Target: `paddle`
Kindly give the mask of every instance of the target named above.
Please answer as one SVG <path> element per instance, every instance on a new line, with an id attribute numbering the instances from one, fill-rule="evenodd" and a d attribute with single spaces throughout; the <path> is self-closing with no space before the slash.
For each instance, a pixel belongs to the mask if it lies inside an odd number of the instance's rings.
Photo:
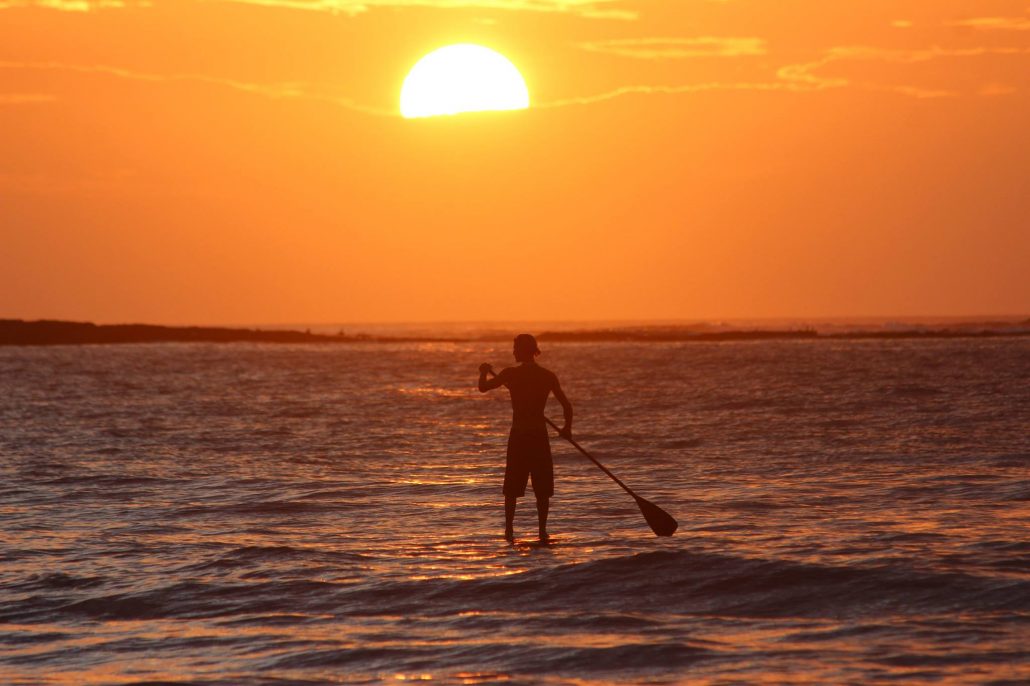
<path id="1" fill-rule="evenodd" d="M 570 437 L 562 436 L 581 453 L 590 460 L 625 491 L 634 498 L 642 514 L 650 527 L 657 536 L 672 536 L 679 526 L 673 517 L 656 505 L 636 494 L 609 470 L 588 452 L 577 442 Z M 561 435 L 560 429 L 555 423 L 545 416 L 545 421 Z M 491 370 L 491 376 L 498 376 Z"/>

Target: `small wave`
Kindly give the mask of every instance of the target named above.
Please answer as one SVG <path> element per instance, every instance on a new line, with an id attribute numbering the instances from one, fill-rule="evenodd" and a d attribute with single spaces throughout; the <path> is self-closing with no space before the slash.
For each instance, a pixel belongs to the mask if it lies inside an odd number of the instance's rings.
<path id="1" fill-rule="evenodd" d="M 892 395 L 900 397 L 913 397 L 915 398 L 935 396 L 943 394 L 942 390 L 937 388 L 915 384 L 900 384 L 892 386 L 885 386 L 882 390 Z"/>
<path id="2" fill-rule="evenodd" d="M 715 651 L 679 642 L 643 643 L 605 647 L 594 647 L 570 649 L 556 648 L 533 649 L 529 655 L 519 656 L 518 663 L 525 673 L 547 673 L 552 671 L 569 672 L 616 672 L 626 670 L 683 668 L 715 655 Z"/>
<path id="3" fill-rule="evenodd" d="M 708 405 L 700 408 L 705 411 L 730 411 L 747 410 L 767 407 L 769 402 L 761 398 L 748 398 L 746 399 L 736 399 Z"/>
<path id="4" fill-rule="evenodd" d="M 750 511 L 773 510 L 782 508 L 788 505 L 765 500 L 753 499 L 741 499 L 739 500 L 729 500 L 724 502 L 723 505 L 728 508 Z"/>
<path id="5" fill-rule="evenodd" d="M 325 411 L 319 407 L 310 407 L 308 408 L 295 408 L 285 409 L 278 411 L 273 414 L 274 418 L 279 419 L 309 419 L 321 417 Z"/>
<path id="6" fill-rule="evenodd" d="M 80 474 L 61 477 L 44 482 L 48 485 L 104 486 L 105 487 L 139 485 L 169 485 L 176 481 L 158 477 L 113 475 L 107 474 Z"/>
<path id="7" fill-rule="evenodd" d="M 685 552 L 660 551 L 537 570 L 506 577 L 465 581 L 444 579 L 339 583 L 294 580 L 241 583 L 206 583 L 191 581 L 144 592 L 98 595 L 85 598 L 34 596 L 12 602 L 0 612 L 0 621 L 31 620 L 51 621 L 60 616 L 95 619 L 142 619 L 227 616 L 240 614 L 297 612 L 363 616 L 402 615 L 449 616 L 469 608 L 507 612 L 533 607 L 535 611 L 560 613 L 653 612 L 750 617 L 793 617 L 858 616 L 885 612 L 908 613 L 971 611 L 1024 612 L 1030 610 L 1030 582 L 953 573 L 941 574 L 918 573 L 906 567 L 839 567 Z M 262 557 L 270 552 L 258 549 L 243 553 Z"/>
<path id="8" fill-rule="evenodd" d="M 1018 469 L 1022 469 L 1030 467 L 1030 451 L 1026 454 L 1016 454 L 996 456 L 991 466 L 998 468 L 1007 469 L 1013 468 Z"/>
<path id="9" fill-rule="evenodd" d="M 300 669 L 348 667 L 359 665 L 363 668 L 370 670 L 391 668 L 398 664 L 405 663 L 418 659 L 435 662 L 439 657 L 438 651 L 427 648 L 363 647 L 362 648 L 309 651 L 294 653 L 270 661 L 261 667 L 268 669 Z"/>
<path id="10" fill-rule="evenodd" d="M 297 562 L 307 565 L 313 562 L 322 562 L 335 565 L 367 561 L 369 557 L 357 553 L 287 546 L 245 546 L 230 550 L 214 558 L 191 564 L 178 570 L 180 572 L 197 572 L 255 566 L 283 562 Z"/>
<path id="11" fill-rule="evenodd" d="M 105 456 L 111 456 L 121 454 L 126 452 L 124 448 L 116 446 L 105 446 L 101 447 L 98 447 L 88 451 L 89 454 Z"/>
<path id="12" fill-rule="evenodd" d="M 541 646 L 522 643 L 487 643 L 461 644 L 449 649 L 418 647 L 358 647 L 346 649 L 313 650 L 287 655 L 270 661 L 263 667 L 273 669 L 354 668 L 370 671 L 403 664 L 408 668 L 456 669 L 472 663 L 525 674 L 612 672 L 641 669 L 667 669 L 685 667 L 715 655 L 710 649 L 681 642 L 660 642 L 656 643 L 637 643 L 604 647 Z"/>
<path id="13" fill-rule="evenodd" d="M 1012 555 L 1023 554 L 1030 554 L 1030 541 L 1022 540 L 1011 540 L 985 539 L 974 544 L 976 548 L 993 552 Z"/>
<path id="14" fill-rule="evenodd" d="M 891 532 L 871 536 L 879 543 L 884 544 L 915 543 L 922 543 L 946 540 L 948 537 L 942 534 L 931 532 Z"/>
<path id="15" fill-rule="evenodd" d="M 661 442 L 656 447 L 670 449 L 678 449 L 695 448 L 700 446 L 704 443 L 701 439 L 697 438 L 691 439 L 674 439 Z"/>
<path id="16" fill-rule="evenodd" d="M 836 428 L 839 429 L 849 429 L 861 425 L 860 420 L 848 419 L 828 419 L 817 423 L 819 427 L 832 429 Z"/>
<path id="17" fill-rule="evenodd" d="M 44 591 L 62 589 L 82 589 L 93 588 L 104 584 L 106 580 L 102 577 L 95 576 L 85 577 L 75 576 L 60 572 L 54 572 L 46 574 L 35 574 L 28 577 L 23 581 L 9 585 L 5 585 L 6 589 L 23 592 Z"/>
<path id="18" fill-rule="evenodd" d="M 11 646 L 20 646 L 36 644 L 44 645 L 51 642 L 76 638 L 78 634 L 71 632 L 40 631 L 23 633 L 13 632 L 0 632 L 0 644 Z"/>
<path id="19" fill-rule="evenodd" d="M 762 617 L 816 617 L 879 612 L 888 609 L 897 613 L 958 610 L 1023 611 L 1030 609 L 1030 583 L 955 573 L 935 574 L 918 572 L 906 567 L 831 566 L 684 552 L 660 551 L 535 571 L 511 577 L 460 583 L 442 583 L 433 589 L 393 588 L 381 598 L 416 600 L 407 594 L 414 592 L 444 607 L 454 604 L 504 608 L 528 605 L 541 608 L 624 609 L 629 605 L 641 610 Z"/>
<path id="20" fill-rule="evenodd" d="M 66 616 L 99 620 L 141 620 L 163 618 L 192 618 L 236 615 L 246 612 L 290 612 L 314 603 L 323 611 L 334 604 L 345 585 L 316 581 L 292 580 L 251 583 L 207 583 L 195 581 L 183 582 L 153 590 L 134 593 L 112 594 L 81 599 L 41 608 L 38 614 L 44 617 Z M 31 598 L 22 602 L 31 604 L 36 599 Z"/>
<path id="21" fill-rule="evenodd" d="M 220 505 L 196 505 L 182 508 L 176 511 L 176 516 L 185 517 L 191 517 L 213 515 L 272 515 L 317 513 L 329 510 L 337 510 L 344 507 L 351 508 L 361 506 L 356 503 L 349 503 L 345 504 L 290 500 L 264 500 L 259 501 Z"/>
<path id="22" fill-rule="evenodd" d="M 237 618 L 223 620 L 218 623 L 223 626 L 254 626 L 258 627 L 291 626 L 311 621 L 323 621 L 323 616 L 284 612 L 274 613 L 252 614 Z"/>
<path id="23" fill-rule="evenodd" d="M 331 501 L 348 500 L 356 500 L 373 494 L 373 490 L 368 484 L 360 486 L 334 489 L 318 490 L 296 496 L 297 500 Z"/>

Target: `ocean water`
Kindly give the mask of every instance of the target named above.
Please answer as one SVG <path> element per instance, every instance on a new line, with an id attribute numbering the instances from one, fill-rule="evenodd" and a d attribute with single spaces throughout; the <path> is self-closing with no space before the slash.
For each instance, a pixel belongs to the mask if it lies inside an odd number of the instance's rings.
<path id="1" fill-rule="evenodd" d="M 551 546 L 535 546 L 533 498 L 520 501 L 514 547 L 504 542 L 501 483 L 510 408 L 504 390 L 481 396 L 474 387 L 479 362 L 508 363 L 508 345 L 444 344 L 302 346 L 198 344 L 0 349 L 0 684 L 297 684 L 425 681 L 444 684 L 897 683 L 1030 683 L 1030 339 L 550 345 L 540 362 L 557 372 L 576 409 L 576 437 L 623 480 L 678 518 L 681 529 L 672 539 L 654 538 L 633 502 L 595 467 L 557 439 Z"/>

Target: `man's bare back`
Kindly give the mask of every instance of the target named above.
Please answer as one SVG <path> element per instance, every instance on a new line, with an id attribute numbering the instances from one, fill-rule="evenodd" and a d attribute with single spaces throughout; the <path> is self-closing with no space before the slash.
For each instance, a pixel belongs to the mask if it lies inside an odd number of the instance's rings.
<path id="1" fill-rule="evenodd" d="M 514 429 L 526 429 L 545 428 L 544 411 L 549 395 L 553 392 L 563 405 L 568 402 L 564 397 L 557 376 L 552 372 L 533 362 L 528 362 L 518 366 L 504 369 L 497 377 L 509 390 L 512 404 Z"/>

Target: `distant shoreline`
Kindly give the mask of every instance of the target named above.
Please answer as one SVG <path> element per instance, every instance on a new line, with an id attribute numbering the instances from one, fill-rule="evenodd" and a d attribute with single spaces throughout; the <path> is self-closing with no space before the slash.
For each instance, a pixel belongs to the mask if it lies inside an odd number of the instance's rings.
<path id="1" fill-rule="evenodd" d="M 25 345 L 123 344 L 196 342 L 219 343 L 232 343 L 245 342 L 286 344 L 335 343 L 456 341 L 460 339 L 411 337 L 391 337 L 341 334 L 335 335 L 312 333 L 308 331 L 235 328 L 226 327 L 168 326 L 141 324 L 98 325 L 93 323 L 50 320 L 27 321 L 23 320 L 0 320 L 0 346 Z"/>
<path id="2" fill-rule="evenodd" d="M 342 344 L 365 343 L 459 343 L 507 341 L 508 337 L 497 334 L 449 337 L 419 336 L 385 336 L 362 334 L 323 334 L 307 331 L 254 329 L 222 327 L 180 327 L 140 324 L 99 325 L 91 323 L 50 320 L 31 321 L 7 319 L 0 321 L 0 346 L 33 346 L 202 342 L 209 343 Z M 858 330 L 821 333 L 813 329 L 755 329 L 699 330 L 695 327 L 645 327 L 546 331 L 537 336 L 543 342 L 696 342 L 794 340 L 928 339 L 1030 337 L 1030 319 L 1018 322 L 970 322 L 946 325 L 897 325 L 885 330 Z"/>

